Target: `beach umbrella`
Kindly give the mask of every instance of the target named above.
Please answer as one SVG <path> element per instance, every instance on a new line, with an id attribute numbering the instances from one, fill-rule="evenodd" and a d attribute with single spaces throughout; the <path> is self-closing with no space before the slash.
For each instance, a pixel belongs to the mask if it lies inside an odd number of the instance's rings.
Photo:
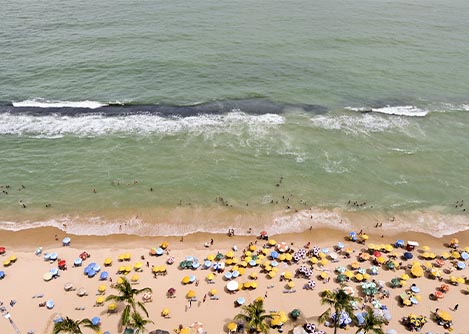
<path id="1" fill-rule="evenodd" d="M 189 290 L 186 295 L 186 298 L 191 299 L 195 297 L 196 296 L 196 292 L 193 290 Z"/>
<path id="2" fill-rule="evenodd" d="M 98 296 L 96 299 L 96 304 L 99 305 L 103 304 L 105 300 L 104 296 Z"/>
<path id="3" fill-rule="evenodd" d="M 71 241 L 71 238 L 70 237 L 66 237 L 62 240 L 63 246 L 69 246 Z"/>
<path id="4" fill-rule="evenodd" d="M 455 259 L 459 259 L 460 257 L 460 253 L 458 251 L 454 251 L 451 253 L 451 257 L 453 257 Z"/>
<path id="5" fill-rule="evenodd" d="M 245 298 L 243 297 L 239 297 L 236 301 L 238 305 L 243 305 L 245 302 Z"/>
<path id="6" fill-rule="evenodd" d="M 293 278 L 293 274 L 289 271 L 283 273 L 283 277 L 288 280 L 291 280 Z"/>
<path id="7" fill-rule="evenodd" d="M 401 285 L 400 281 L 401 282 L 399 278 L 392 278 L 391 281 L 392 288 L 393 287 L 395 288 L 400 286 Z"/>
<path id="8" fill-rule="evenodd" d="M 438 311 L 437 314 L 438 317 L 444 321 L 452 321 L 452 317 L 448 312 L 444 311 Z"/>
<path id="9" fill-rule="evenodd" d="M 49 310 L 50 309 L 54 308 L 55 304 L 53 300 L 49 300 L 46 302 L 46 306 Z"/>
<path id="10" fill-rule="evenodd" d="M 181 282 L 184 284 L 186 284 L 190 283 L 190 278 L 189 276 L 185 276 L 183 277 Z"/>
<path id="11" fill-rule="evenodd" d="M 69 291 L 73 289 L 73 284 L 70 282 L 68 282 L 64 284 L 64 289 L 65 291 Z"/>
<path id="12" fill-rule="evenodd" d="M 224 278 L 228 280 L 230 280 L 232 277 L 232 272 L 227 272 L 224 274 Z"/>
<path id="13" fill-rule="evenodd" d="M 362 253 L 359 255 L 359 259 L 362 261 L 366 261 L 370 259 L 370 254 L 366 253 Z"/>
<path id="14" fill-rule="evenodd" d="M 441 256 L 443 259 L 447 259 L 451 257 L 451 256 L 452 255 L 447 252 L 443 252 L 441 255 Z"/>
<path id="15" fill-rule="evenodd" d="M 54 277 L 58 276 L 59 272 L 58 268 L 52 268 L 51 267 L 50 272 L 52 275 L 52 277 Z"/>
<path id="16" fill-rule="evenodd" d="M 341 274 L 343 274 L 346 270 L 347 269 L 343 266 L 339 266 L 337 267 L 336 267 L 335 271 L 336 271 Z"/>
<path id="17" fill-rule="evenodd" d="M 108 272 L 104 271 L 105 272 L 101 272 L 99 279 L 102 280 L 107 280 L 109 275 Z"/>
<path id="18" fill-rule="evenodd" d="M 442 275 L 442 270 L 437 268 L 433 268 L 431 271 L 431 274 L 435 277 L 441 277 Z"/>
<path id="19" fill-rule="evenodd" d="M 226 287 L 228 291 L 235 291 L 239 289 L 239 283 L 236 281 L 231 281 L 227 283 Z"/>
<path id="20" fill-rule="evenodd" d="M 370 269 L 369 268 L 371 274 L 373 275 L 377 275 L 379 271 L 379 268 L 376 266 L 371 266 Z"/>
<path id="21" fill-rule="evenodd" d="M 87 294 L 87 290 L 86 292 L 85 288 L 82 287 L 78 289 L 77 294 L 78 296 L 83 297 L 81 296 L 86 296 Z"/>
<path id="22" fill-rule="evenodd" d="M 281 253 L 282 253 L 286 252 L 289 248 L 288 244 L 286 242 L 282 242 L 277 244 L 277 250 Z"/>
<path id="23" fill-rule="evenodd" d="M 106 290 L 106 285 L 103 284 L 98 287 L 98 292 L 100 293 L 104 293 Z"/>
<path id="24" fill-rule="evenodd" d="M 401 280 L 405 280 L 405 281 L 411 278 L 410 277 L 409 275 L 404 273 L 405 274 L 403 274 L 400 276 Z"/>
<path id="25" fill-rule="evenodd" d="M 420 277 L 423 276 L 424 273 L 422 267 L 419 265 L 416 265 L 412 266 L 411 270 L 411 274 L 416 277 Z"/>
<path id="26" fill-rule="evenodd" d="M 223 259 L 224 257 L 224 255 L 222 253 L 218 252 L 215 257 L 215 260 L 219 261 Z"/>
<path id="27" fill-rule="evenodd" d="M 293 289 L 295 287 L 295 283 L 292 281 L 291 281 L 287 283 L 287 287 L 290 289 Z"/>
<path id="28" fill-rule="evenodd" d="M 56 260 L 57 260 L 58 256 L 59 255 L 55 252 L 53 253 L 51 253 L 49 259 L 53 261 Z"/>
<path id="29" fill-rule="evenodd" d="M 174 296 L 176 291 L 174 288 L 169 288 L 167 292 L 167 296 L 170 298 Z"/>
<path id="30" fill-rule="evenodd" d="M 277 244 L 276 240 L 272 239 L 269 239 L 268 241 L 268 245 L 273 246 L 275 246 Z"/>
<path id="31" fill-rule="evenodd" d="M 169 308 L 165 308 L 161 311 L 161 315 L 164 317 L 168 317 L 170 313 L 170 312 Z"/>
<path id="32" fill-rule="evenodd" d="M 216 276 L 212 273 L 209 273 L 206 278 L 208 281 L 212 281 L 215 277 Z"/>
<path id="33" fill-rule="evenodd" d="M 279 253 L 277 251 L 273 251 L 270 253 L 270 257 L 273 259 L 277 259 L 279 257 Z"/>
<path id="34" fill-rule="evenodd" d="M 435 290 L 434 295 L 437 299 L 441 299 L 444 298 L 444 294 L 440 291 L 436 291 Z"/>
<path id="35" fill-rule="evenodd" d="M 48 272 L 43 275 L 43 280 L 45 281 L 49 281 L 51 280 L 53 276 L 51 272 Z"/>
<path id="36" fill-rule="evenodd" d="M 389 269 L 393 269 L 395 268 L 395 264 L 394 261 L 388 261 L 386 264 L 387 268 Z"/>
<path id="37" fill-rule="evenodd" d="M 6 252 L 6 248 L 4 247 L 0 247 L 0 255 L 5 253 Z"/>
<path id="38" fill-rule="evenodd" d="M 443 292 L 447 292 L 449 290 L 449 286 L 447 284 L 443 284 L 440 286 L 440 290 Z"/>
<path id="39" fill-rule="evenodd" d="M 457 264 L 457 269 L 461 270 L 466 268 L 466 264 L 464 262 L 460 261 L 458 261 Z"/>
<path id="40" fill-rule="evenodd" d="M 465 251 L 463 251 L 460 255 L 463 260 L 465 261 L 469 259 L 469 253 Z"/>
<path id="41" fill-rule="evenodd" d="M 175 261 L 175 257 L 171 256 L 166 260 L 166 262 L 167 264 L 172 265 Z"/>
<path id="42" fill-rule="evenodd" d="M 313 280 L 309 280 L 307 283 L 307 287 L 310 289 L 314 289 L 316 285 L 316 282 Z"/>
<path id="43" fill-rule="evenodd" d="M 404 252 L 403 254 L 404 258 L 408 260 L 413 258 L 413 254 L 410 252 Z"/>
<path id="44" fill-rule="evenodd" d="M 339 274 L 337 277 L 337 281 L 338 283 L 342 283 L 346 281 L 347 279 L 347 277 L 343 274 Z"/>
<path id="45" fill-rule="evenodd" d="M 91 321 L 93 325 L 99 325 L 101 321 L 101 319 L 97 316 L 96 316 L 92 318 Z"/>
<path id="46" fill-rule="evenodd" d="M 236 270 L 233 270 L 232 273 L 232 278 L 238 278 L 236 277 L 240 276 L 240 271 Z"/>
<path id="47" fill-rule="evenodd" d="M 294 319 L 296 319 L 301 315 L 301 311 L 298 309 L 294 309 L 290 312 L 290 316 Z"/>
<path id="48" fill-rule="evenodd" d="M 227 324 L 227 327 L 228 331 L 233 332 L 237 330 L 237 324 L 235 322 L 231 322 Z"/>
<path id="49" fill-rule="evenodd" d="M 349 232 L 348 237 L 349 235 L 349 240 L 354 241 L 355 241 L 357 240 L 357 236 L 356 232 Z"/>
<path id="50" fill-rule="evenodd" d="M 271 271 L 267 274 L 269 278 L 274 278 L 276 276 L 276 272 L 272 270 L 273 271 Z"/>
<path id="51" fill-rule="evenodd" d="M 139 275 L 135 274 L 131 277 L 131 281 L 134 282 L 138 282 L 139 278 Z"/>

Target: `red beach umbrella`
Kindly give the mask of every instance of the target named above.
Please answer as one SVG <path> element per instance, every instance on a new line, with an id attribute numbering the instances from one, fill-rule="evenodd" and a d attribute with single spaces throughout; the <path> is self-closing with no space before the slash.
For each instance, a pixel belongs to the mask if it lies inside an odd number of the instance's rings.
<path id="1" fill-rule="evenodd" d="M 437 299 L 441 299 L 444 298 L 444 294 L 440 291 L 435 291 L 434 294 Z"/>
<path id="2" fill-rule="evenodd" d="M 4 247 L 0 247 L 0 254 L 4 254 L 6 252 L 6 248 Z"/>

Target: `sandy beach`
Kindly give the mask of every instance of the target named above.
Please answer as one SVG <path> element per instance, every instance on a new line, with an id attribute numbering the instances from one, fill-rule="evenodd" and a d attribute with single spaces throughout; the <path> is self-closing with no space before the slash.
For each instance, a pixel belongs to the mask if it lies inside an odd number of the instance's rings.
<path id="1" fill-rule="evenodd" d="M 70 235 L 52 228 L 44 228 L 15 232 L 0 231 L 1 246 L 6 248 L 6 252 L 1 256 L 2 262 L 16 256 L 17 260 L 1 268 L 6 274 L 0 282 L 0 297 L 13 322 L 21 333 L 51 333 L 54 319 L 59 316 L 68 316 L 74 319 L 101 317 L 101 332 L 118 333 L 119 307 L 116 313 L 108 313 L 108 302 L 96 307 L 99 286 L 105 284 L 104 297 L 118 292 L 110 286 L 122 275 L 117 273 L 120 266 L 131 266 L 132 271 L 125 276 L 130 280 L 135 273 L 139 276 L 136 288 L 150 287 L 153 291 L 152 301 L 145 304 L 154 323 L 147 326 L 147 330 L 162 329 L 172 332 L 180 325 L 188 327 L 195 322 L 201 322 L 206 333 L 220 333 L 227 332 L 226 326 L 241 310 L 235 301 L 242 296 L 247 304 L 263 296 L 266 311 L 285 311 L 287 314 L 297 307 L 302 313 L 297 321 L 289 320 L 282 327 L 286 333 L 307 321 L 318 324 L 318 316 L 328 308 L 320 304 L 320 294 L 323 290 L 338 288 L 336 268 L 342 266 L 356 274 L 358 269 L 351 269 L 350 265 L 358 260 L 359 253 L 369 253 L 369 245 L 394 244 L 398 239 L 419 241 L 420 246 L 413 251 L 413 259 L 406 261 L 401 259 L 404 249 L 393 249 L 398 256 L 396 260 L 406 267 L 416 261 L 422 263 L 429 262 L 436 266 L 435 260 L 421 259 L 426 245 L 436 256 L 452 250 L 447 246 L 451 239 L 458 238 L 461 251 L 469 244 L 469 232 L 438 239 L 423 234 L 405 233 L 390 235 L 371 234 L 365 244 L 350 241 L 342 231 L 315 229 L 296 234 L 270 235 L 277 243 L 284 242 L 295 252 L 309 243 L 308 252 L 315 246 L 338 254 L 335 260 L 326 254 L 327 263 L 312 264 L 309 256 L 290 262 L 277 260 L 277 274 L 270 279 L 261 265 L 266 261 L 272 262 L 269 254 L 277 248 L 258 238 L 260 231 L 252 231 L 252 236 L 236 236 L 200 234 L 185 235 L 182 242 L 179 237 L 140 237 L 129 235 L 115 235 L 103 237 Z M 469 311 L 467 301 L 467 283 L 456 286 L 449 282 L 450 275 L 461 277 L 467 276 L 467 269 L 448 271 L 454 267 L 452 259 L 447 259 L 441 268 L 443 280 L 432 279 L 430 272 L 425 272 L 423 277 L 414 278 L 408 269 L 391 269 L 379 268 L 377 275 L 371 275 L 369 279 L 384 283 L 383 291 L 389 292 L 389 297 L 381 298 L 382 292 L 376 294 L 376 301 L 385 306 L 392 316 L 388 325 L 382 326 L 385 331 L 393 329 L 400 333 L 408 332 L 400 322 L 402 318 L 412 313 L 426 316 L 428 320 L 421 332 L 443 333 L 448 331 L 431 319 L 431 313 L 437 309 L 448 311 L 453 318 L 454 325 L 452 333 L 469 333 L 463 316 Z M 266 247 L 266 255 L 258 265 L 245 267 L 243 274 L 235 279 L 240 283 L 256 281 L 257 288 L 242 289 L 229 294 L 226 288 L 228 281 L 224 276 L 233 266 L 227 264 L 223 273 L 216 273 L 212 284 L 206 278 L 214 269 L 203 269 L 206 258 L 219 252 L 225 255 L 231 250 L 239 261 L 252 243 L 255 247 L 251 254 L 263 255 L 262 249 Z M 43 280 L 44 274 L 57 267 L 57 261 L 44 261 L 44 254 L 55 253 L 67 262 L 67 270 L 59 270 L 59 276 L 48 281 Z M 92 261 L 109 273 L 110 280 L 100 281 L 99 273 L 91 279 L 84 274 L 84 269 Z M 418 304 L 407 306 L 403 305 L 400 295 L 409 289 L 413 283 L 419 288 Z M 178 264 L 189 256 L 198 259 L 202 266 L 196 269 L 181 269 Z M 411 277 L 405 286 L 394 288 L 390 286 L 390 280 L 406 273 Z M 163 241 L 168 242 L 167 252 L 160 256 L 152 256 L 148 253 L 152 247 L 159 247 Z M 313 268 L 313 275 L 308 279 L 294 274 L 301 265 Z M 449 288 L 442 299 L 434 300 L 430 297 L 443 283 L 448 284 Z M 0 323 L 0 333 L 15 333 L 13 325 L 3 317 Z M 353 277 L 346 285 L 352 287 L 356 296 L 364 296 L 359 282 Z M 84 251 L 92 255 L 79 267 L 73 266 L 74 260 Z M 292 272 L 294 287 L 288 289 L 286 280 L 282 280 L 281 272 Z M 371 255 L 369 260 L 357 263 L 369 273 L 375 257 Z M 152 266 L 164 266 L 168 269 L 166 275 L 153 275 Z M 196 300 L 190 303 L 186 297 L 188 290 L 195 290 Z M 52 310 L 38 305 L 52 299 L 55 305 Z M 195 275 L 195 282 L 182 284 L 183 276 Z M 358 327 L 352 326 L 345 329 L 340 329 L 338 333 L 355 333 Z M 118 262 L 119 255 L 131 253 L 130 261 Z M 310 278 L 316 282 L 314 289 L 303 289 Z M 62 241 L 66 236 L 71 238 L 71 246 L 63 246 Z M 168 298 L 167 292 L 171 287 L 176 290 L 174 298 Z M 164 308 L 170 309 L 170 316 L 165 318 L 160 315 Z M 112 265 L 106 268 L 103 261 L 107 258 L 112 258 Z M 70 282 L 74 290 L 65 292 L 64 285 Z M 133 266 L 140 261 L 143 267 L 137 273 Z M 88 294 L 81 297 L 76 294 L 82 287 Z M 217 290 L 216 298 L 212 299 L 209 292 L 212 288 Z M 175 258 L 174 265 L 165 264 L 170 256 Z M 330 277 L 329 281 L 320 278 L 321 271 Z M 334 329 L 319 325 L 327 333 L 332 333 Z M 345 246 L 342 250 L 336 250 L 339 241 Z M 40 255 L 35 254 L 37 247 L 43 247 Z M 258 278 L 254 280 L 249 276 L 255 272 Z M 361 311 L 364 302 L 360 302 L 357 311 Z M 348 248 L 350 257 L 343 256 Z M 369 301 L 365 307 L 374 307 Z M 388 260 L 388 254 L 382 254 Z M 458 304 L 458 310 L 452 310 Z"/>

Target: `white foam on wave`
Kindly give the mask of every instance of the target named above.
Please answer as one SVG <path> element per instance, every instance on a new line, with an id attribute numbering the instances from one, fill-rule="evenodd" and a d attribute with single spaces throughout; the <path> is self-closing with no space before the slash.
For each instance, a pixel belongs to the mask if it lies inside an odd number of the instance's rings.
<path id="1" fill-rule="evenodd" d="M 43 99 L 37 98 L 39 99 L 34 99 L 16 102 L 12 103 L 14 107 L 25 107 L 48 108 L 74 108 L 95 109 L 109 105 L 99 102 L 86 100 L 84 101 L 60 101 L 58 100 L 54 101 Z"/>
<path id="2" fill-rule="evenodd" d="M 366 112 L 373 112 L 386 114 L 391 115 L 405 116 L 414 117 L 422 117 L 426 116 L 429 112 L 428 110 L 422 109 L 415 106 L 385 106 L 387 107 L 375 108 L 370 108 L 362 107 L 358 108 L 352 107 L 346 107 L 345 109 L 353 111 Z"/>
<path id="3" fill-rule="evenodd" d="M 60 115 L 35 116 L 24 114 L 12 114 L 8 113 L 0 114 L 0 135 L 21 135 L 37 137 L 55 138 L 67 135 L 74 135 L 84 137 L 91 137 L 112 134 L 137 134 L 144 135 L 151 134 L 174 135 L 180 133 L 188 133 L 205 136 L 218 133 L 228 133 L 239 134 L 239 130 L 246 130 L 251 136 L 263 135 L 270 129 L 284 123 L 284 117 L 276 114 L 251 115 L 236 111 L 223 115 L 200 115 L 196 116 L 167 118 L 154 115 L 142 114 L 136 115 L 109 117 L 98 115 L 86 115 L 73 117 Z"/>
<path id="4" fill-rule="evenodd" d="M 350 115 L 340 115 L 334 114 L 318 115 L 310 119 L 314 127 L 322 128 L 328 130 L 340 130 L 353 135 L 369 135 L 370 133 L 374 133 L 388 131 L 392 129 L 397 129 L 401 130 L 409 125 L 408 119 L 400 118 L 386 118 L 376 114 L 366 113 L 368 114 Z"/>

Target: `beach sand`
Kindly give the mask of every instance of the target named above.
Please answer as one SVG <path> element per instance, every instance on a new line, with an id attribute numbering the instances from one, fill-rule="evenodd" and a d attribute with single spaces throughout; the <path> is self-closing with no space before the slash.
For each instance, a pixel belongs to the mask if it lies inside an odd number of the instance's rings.
<path id="1" fill-rule="evenodd" d="M 53 320 L 57 315 L 68 316 L 74 319 L 101 317 L 102 332 L 118 333 L 119 312 L 111 314 L 107 312 L 107 302 L 101 307 L 95 305 L 98 287 L 103 283 L 107 286 L 104 296 L 116 293 L 109 281 L 99 281 L 99 274 L 92 278 L 85 276 L 82 271 L 88 263 L 95 262 L 102 267 L 101 271 L 108 271 L 114 284 L 118 280 L 117 267 L 142 262 L 143 268 L 136 288 L 149 287 L 153 289 L 152 301 L 145 304 L 154 323 L 147 326 L 147 330 L 164 329 L 171 332 L 180 325 L 188 327 L 195 321 L 202 322 L 207 333 L 226 333 L 226 326 L 241 310 L 235 303 L 237 298 L 244 297 L 247 303 L 254 301 L 257 297 L 265 297 L 265 310 L 289 312 L 297 307 L 303 313 L 297 321 L 289 320 L 284 326 L 285 333 L 308 320 L 317 324 L 317 317 L 328 308 L 320 304 L 320 292 L 326 289 L 333 289 L 339 286 L 335 279 L 337 273 L 333 270 L 338 266 L 348 266 L 357 259 L 358 254 L 367 250 L 367 246 L 346 240 L 346 232 L 327 229 L 313 229 L 300 233 L 269 236 L 279 242 L 286 241 L 295 251 L 310 242 L 312 246 L 327 247 L 332 251 L 339 241 L 353 250 L 349 259 L 339 255 L 337 263 L 330 262 L 323 267 L 313 264 L 314 280 L 318 283 L 313 290 L 302 289 L 308 279 L 293 277 L 296 292 L 287 293 L 286 282 L 280 280 L 280 273 L 286 271 L 294 272 L 301 264 L 309 264 L 307 257 L 298 263 L 279 262 L 277 276 L 269 279 L 259 266 L 247 267 L 245 273 L 236 280 L 241 283 L 249 281 L 249 273 L 258 272 L 257 289 L 242 289 L 230 295 L 225 288 L 227 283 L 222 274 L 217 274 L 212 285 L 205 278 L 211 269 L 181 270 L 177 265 L 188 256 L 197 257 L 201 263 L 209 254 L 226 253 L 236 244 L 235 257 L 239 258 L 250 243 L 256 243 L 258 251 L 266 242 L 257 238 L 259 231 L 252 231 L 252 236 L 229 236 L 198 233 L 184 236 L 183 242 L 179 237 L 141 237 L 129 235 L 93 236 L 81 236 L 71 235 L 53 228 L 42 228 L 15 232 L 0 231 L 1 246 L 6 247 L 6 253 L 0 257 L 4 261 L 15 255 L 18 259 L 8 266 L 0 268 L 7 274 L 0 282 L 0 298 L 20 332 L 52 333 Z M 413 278 L 405 287 L 393 288 L 388 286 L 391 279 L 410 270 L 380 270 L 379 274 L 370 278 L 385 281 L 390 294 L 389 298 L 378 299 L 392 313 L 392 321 L 382 329 L 395 329 L 399 334 L 408 332 L 399 321 L 410 313 L 423 314 L 430 319 L 421 332 L 445 333 L 444 329 L 429 318 L 436 308 L 447 311 L 454 317 L 454 333 L 469 333 L 464 317 L 469 311 L 467 284 L 451 285 L 443 300 L 432 300 L 428 297 L 443 283 L 427 277 Z M 454 237 L 458 238 L 462 247 L 469 246 L 469 233 L 461 233 L 439 239 L 424 234 L 404 233 L 382 236 L 377 228 L 366 243 L 378 244 L 395 243 L 396 239 L 415 240 L 421 244 L 414 252 L 414 259 L 403 263 L 408 264 L 415 260 L 427 262 L 418 258 L 423 245 L 428 245 L 435 254 L 451 251 L 446 244 Z M 175 263 L 167 266 L 167 275 L 154 277 L 151 271 L 152 265 L 163 266 L 168 258 L 167 254 L 158 257 L 149 255 L 150 248 L 159 246 L 164 241 L 169 242 L 169 255 L 175 257 Z M 47 282 L 43 280 L 43 274 L 57 266 L 57 262 L 44 261 L 43 254 L 57 252 L 59 258 L 67 261 L 68 269 L 60 272 L 60 276 Z M 413 281 L 420 289 L 421 300 L 416 306 L 402 306 L 399 295 L 410 287 Z M 84 249 L 92 255 L 80 267 L 73 267 L 73 262 Z M 0 321 L 0 333 L 16 333 L 11 323 L 2 317 Z M 64 291 L 64 284 L 71 282 L 76 289 L 85 288 L 89 295 L 82 297 L 77 296 L 76 291 Z M 195 275 L 200 284 L 182 284 L 181 279 L 187 275 Z M 190 289 L 196 292 L 197 300 L 190 305 L 185 295 Z M 122 263 L 118 262 L 118 255 L 131 252 L 132 260 Z M 317 277 L 322 270 L 327 271 L 331 278 L 326 284 Z M 361 295 L 360 283 L 353 281 L 345 283 L 354 288 L 356 294 Z M 55 308 L 39 307 L 39 303 L 53 299 Z M 211 300 L 208 291 L 214 288 L 218 290 L 218 300 Z M 170 287 L 176 289 L 175 298 L 167 298 L 167 291 Z M 62 247 L 62 239 L 67 236 L 72 239 L 70 246 Z M 113 265 L 105 268 L 103 262 L 106 257 L 112 257 Z M 163 308 L 169 308 L 171 312 L 169 319 L 161 316 Z M 467 269 L 452 272 L 456 276 L 467 276 Z M 338 333 L 355 333 L 357 328 L 353 326 Z M 369 261 L 359 263 L 361 267 L 368 269 L 373 264 Z M 320 324 L 319 328 L 331 334 L 333 329 Z M 35 249 L 42 246 L 42 256 L 35 255 Z M 214 244 L 209 247 L 203 245 L 212 239 Z M 449 260 L 442 269 L 452 267 Z M 443 273 L 445 284 L 450 274 Z M 17 301 L 13 306 L 8 305 L 11 300 Z M 130 281 L 133 271 L 126 276 Z M 403 250 L 398 248 L 397 253 L 402 254 Z M 456 303 L 460 307 L 453 312 Z"/>

